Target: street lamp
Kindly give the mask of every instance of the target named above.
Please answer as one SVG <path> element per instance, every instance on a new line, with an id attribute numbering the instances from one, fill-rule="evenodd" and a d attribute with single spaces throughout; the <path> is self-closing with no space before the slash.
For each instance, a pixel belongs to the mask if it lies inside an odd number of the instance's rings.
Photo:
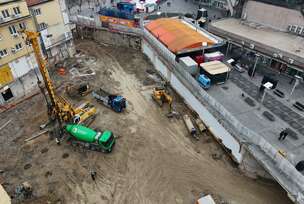
<path id="1" fill-rule="evenodd" d="M 262 85 L 266 88 L 265 89 L 264 92 L 262 96 L 261 102 L 259 106 L 258 110 L 260 110 L 264 100 L 266 94 L 266 90 L 270 90 L 273 86 L 273 84 L 269 82 L 266 83 Z"/>
<path id="2" fill-rule="evenodd" d="M 293 76 L 295 77 L 295 82 L 293 87 L 287 100 L 288 101 L 289 101 L 295 89 L 299 84 L 301 79 L 302 81 L 303 79 L 303 78 L 297 75 Z"/>
<path id="3" fill-rule="evenodd" d="M 256 58 L 255 62 L 251 75 L 252 79 L 254 76 L 254 75 L 256 68 L 260 55 L 259 54 L 255 54 Z"/>

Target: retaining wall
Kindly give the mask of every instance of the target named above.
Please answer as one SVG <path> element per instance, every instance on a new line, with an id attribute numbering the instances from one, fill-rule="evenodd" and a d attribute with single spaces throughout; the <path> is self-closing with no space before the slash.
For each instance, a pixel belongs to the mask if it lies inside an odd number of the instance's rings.
<path id="1" fill-rule="evenodd" d="M 93 39 L 98 42 L 105 43 L 111 45 L 119 46 L 128 47 L 135 49 L 141 49 L 141 38 L 137 36 L 133 35 L 130 35 L 122 33 L 109 32 L 104 30 L 95 30 L 93 34 Z"/>

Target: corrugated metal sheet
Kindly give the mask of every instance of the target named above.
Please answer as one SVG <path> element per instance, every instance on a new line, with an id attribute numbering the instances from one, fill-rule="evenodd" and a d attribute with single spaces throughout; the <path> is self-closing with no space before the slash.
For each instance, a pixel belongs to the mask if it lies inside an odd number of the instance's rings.
<path id="1" fill-rule="evenodd" d="M 13 81 L 14 79 L 10 68 L 8 64 L 1 66 L 0 69 L 0 87 L 5 85 Z"/>
<path id="2" fill-rule="evenodd" d="M 206 37 L 201 34 L 188 26 L 180 20 L 178 19 L 165 18 L 161 18 L 150 22 L 144 27 L 150 32 L 164 44 L 171 52 L 176 53 L 182 50 L 192 48 L 196 48 L 201 47 L 203 42 L 206 42 L 208 46 L 215 44 L 213 40 Z"/>

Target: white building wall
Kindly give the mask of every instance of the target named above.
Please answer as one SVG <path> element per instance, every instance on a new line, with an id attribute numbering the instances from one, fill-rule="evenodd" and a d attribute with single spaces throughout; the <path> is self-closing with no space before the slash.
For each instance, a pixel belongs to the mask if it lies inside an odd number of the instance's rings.
<path id="1" fill-rule="evenodd" d="M 37 62 L 36 62 L 34 54 L 33 53 L 27 56 L 24 56 L 13 61 L 9 63 L 9 65 L 13 74 L 14 78 L 16 79 L 23 76 L 29 72 L 31 70 L 38 67 Z"/>
<path id="2" fill-rule="evenodd" d="M 11 89 L 13 96 L 9 101 L 5 101 L 1 94 L 0 95 L 0 104 L 8 103 L 14 100 L 24 96 L 31 93 L 31 92 L 37 88 L 37 75 L 42 80 L 35 57 L 33 52 L 32 54 L 25 56 L 22 57 L 9 63 L 14 79 L 15 80 L 6 86 Z M 1 89 L 0 92 L 2 92 Z"/>
<path id="3" fill-rule="evenodd" d="M 304 17 L 301 13 L 300 11 L 290 9 L 277 6 L 254 1 L 248 1 L 244 9 L 243 10 L 243 19 L 244 19 L 250 22 L 254 22 L 263 25 L 282 31 L 287 31 L 288 25 L 294 25 L 303 26 L 304 28 Z"/>

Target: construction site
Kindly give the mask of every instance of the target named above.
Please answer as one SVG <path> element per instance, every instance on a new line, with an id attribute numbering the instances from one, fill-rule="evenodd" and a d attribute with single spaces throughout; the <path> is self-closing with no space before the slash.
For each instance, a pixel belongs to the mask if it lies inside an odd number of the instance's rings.
<path id="1" fill-rule="evenodd" d="M 256 7 L 275 11 L 275 6 L 251 0 L 234 4 L 229 0 L 227 8 L 231 17 L 218 20 L 217 15 L 225 15 L 226 11 L 199 6 L 196 17 L 181 12 L 183 7 L 190 11 L 195 5 L 179 1 L 171 8 L 172 1 L 130 2 L 95 2 L 95 6 L 89 1 L 83 4 L 79 1 L 6 0 L 1 4 L 0 33 L 0 204 L 22 203 L 31 204 L 84 204 L 115 203 L 240 204 L 304 204 L 303 122 L 304 118 L 303 76 L 301 58 L 291 55 L 287 58 L 281 52 L 271 59 L 266 74 L 265 65 L 270 54 L 260 53 L 267 38 L 260 40 L 257 45 L 243 41 L 239 42 L 225 22 L 232 22 L 248 33 L 246 20 L 235 20 L 241 7 L 248 11 L 248 18 L 254 19 L 251 12 Z M 299 16 L 300 12 L 293 7 L 283 11 L 291 15 Z M 42 19 L 50 14 L 48 10 L 59 12 L 61 17 Z M 17 23 L 25 19 L 27 24 L 16 31 Z M 162 10 L 177 10 L 182 13 L 162 14 Z M 19 43 L 13 48 L 6 48 L 14 43 Z M 290 77 L 289 70 L 297 72 Z M 277 37 L 283 34 L 275 30 Z M 291 39 L 289 34 L 284 33 L 285 37 Z M 277 49 L 285 49 L 283 45 Z"/>
<path id="2" fill-rule="evenodd" d="M 75 40 L 77 53 L 75 57 L 63 62 L 67 72 L 64 76 L 60 76 L 54 67 L 49 68 L 57 88 L 57 94 L 65 95 L 64 86 L 76 79 L 68 71 L 74 68 L 82 69 L 89 66 L 97 74 L 76 80 L 87 83 L 97 88 L 101 87 L 111 92 L 123 95 L 128 100 L 128 108 L 122 113 L 116 113 L 94 101 L 90 95 L 80 98 L 66 98 L 76 104 L 84 100 L 90 100 L 98 110 L 98 115 L 90 127 L 112 130 L 117 138 L 117 143 L 112 153 L 106 154 L 72 146 L 63 141 L 60 146 L 48 137 L 48 133 L 30 141 L 25 140 L 40 132 L 39 126 L 48 120 L 47 109 L 44 98 L 40 93 L 1 113 L 1 124 L 7 124 L 1 128 L 1 178 L 5 179 L 2 184 L 10 195 L 15 195 L 15 187 L 26 181 L 30 182 L 33 188 L 33 198 L 20 201 L 24 203 L 176 203 L 192 203 L 201 193 L 213 195 L 219 203 L 289 203 L 288 199 L 277 184 L 266 180 L 254 180 L 246 177 L 237 169 L 234 163 L 208 131 L 200 134 L 198 140 L 191 137 L 186 128 L 182 119 L 165 117 L 169 110 L 165 107 L 161 108 L 152 100 L 151 95 L 153 88 L 159 84 L 162 80 L 150 62 L 140 51 L 129 48 L 115 47 L 86 40 Z M 182 99 L 171 89 L 169 90 L 175 100 L 173 105 L 177 112 L 194 116 L 192 111 L 184 104 Z M 89 173 L 93 170 L 97 172 L 96 180 L 92 181 Z M 16 196 L 12 200 L 16 203 L 20 202 Z M 277 196 L 268 196 L 272 194 Z"/>

